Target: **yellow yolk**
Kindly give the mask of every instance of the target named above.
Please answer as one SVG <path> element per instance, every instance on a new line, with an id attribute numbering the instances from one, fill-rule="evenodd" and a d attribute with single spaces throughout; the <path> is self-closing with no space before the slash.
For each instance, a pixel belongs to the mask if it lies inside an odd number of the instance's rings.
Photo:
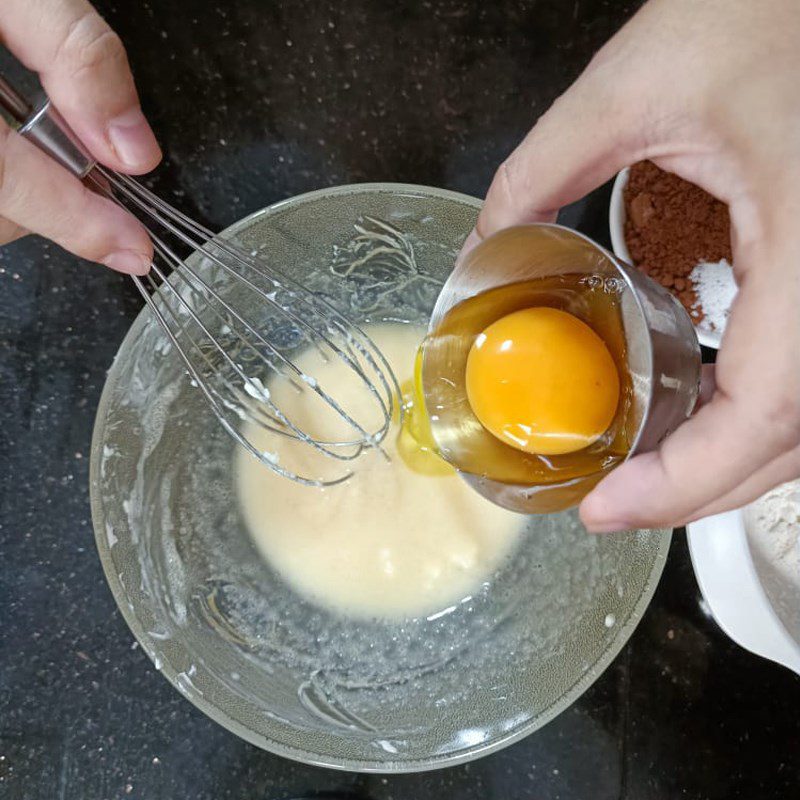
<path id="1" fill-rule="evenodd" d="M 620 395 L 619 376 L 610 352 L 603 341 L 588 325 L 569 313 L 548 307 L 522 309 L 497 320 L 478 335 L 469 353 L 466 368 L 466 385 L 468 400 L 477 418 L 488 431 L 507 445 L 533 454 L 556 455 L 578 451 L 596 441 L 609 427 L 615 415 Z"/>

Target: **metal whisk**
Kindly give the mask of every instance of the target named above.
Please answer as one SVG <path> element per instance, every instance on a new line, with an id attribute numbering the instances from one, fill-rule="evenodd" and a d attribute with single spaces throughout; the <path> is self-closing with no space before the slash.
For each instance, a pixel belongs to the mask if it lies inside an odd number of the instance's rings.
<path id="1" fill-rule="evenodd" d="M 352 474 L 346 463 L 334 477 L 301 475 L 258 447 L 244 431 L 261 429 L 294 440 L 327 458 L 349 463 L 366 448 L 378 447 L 388 432 L 394 413 L 402 414 L 398 383 L 385 357 L 365 333 L 336 310 L 325 297 L 308 290 L 235 243 L 220 238 L 161 199 L 134 180 L 98 165 L 47 98 L 35 107 L 0 76 L 0 105 L 18 125 L 18 132 L 99 193 L 104 194 L 140 218 L 150 234 L 156 257 L 146 278 L 131 277 L 224 429 L 262 463 L 281 475 L 307 485 L 330 485 L 342 482 Z M 311 375 L 298 368 L 292 355 L 312 347 L 323 359 L 343 359 L 374 404 L 374 422 L 368 428 Z M 330 441 L 306 432 L 293 422 L 291 408 L 280 408 L 272 399 L 268 381 L 277 378 L 287 380 L 297 394 L 312 393 L 346 425 L 347 436 Z M 186 261 L 177 252 L 179 248 L 202 255 Z"/>

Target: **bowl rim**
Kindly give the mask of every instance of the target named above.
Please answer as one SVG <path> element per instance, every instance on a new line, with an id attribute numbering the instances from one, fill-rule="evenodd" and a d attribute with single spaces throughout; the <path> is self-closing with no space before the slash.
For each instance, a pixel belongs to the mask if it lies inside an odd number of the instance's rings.
<path id="1" fill-rule="evenodd" d="M 626 167 L 617 174 L 613 182 L 609 207 L 609 230 L 613 254 L 629 265 L 633 264 L 625 239 L 624 231 L 626 219 L 626 215 L 624 199 L 624 190 L 628 182 L 630 167 Z M 694 325 L 699 342 L 708 348 L 719 349 L 721 345 L 724 332 L 711 331 L 698 325 Z"/>
<path id="2" fill-rule="evenodd" d="M 89 468 L 90 500 L 95 542 L 105 577 L 121 615 L 148 657 L 174 688 L 204 714 L 230 732 L 265 751 L 304 764 L 343 771 L 377 774 L 395 774 L 425 772 L 466 763 L 506 748 L 542 727 L 571 706 L 604 673 L 627 643 L 643 617 L 659 583 L 669 553 L 672 529 L 653 531 L 651 535 L 659 537 L 658 547 L 642 592 L 625 620 L 617 622 L 615 635 L 589 669 L 576 680 L 572 686 L 534 719 L 492 740 L 449 755 L 433 755 L 428 758 L 404 761 L 336 759 L 329 755 L 304 750 L 254 732 L 191 686 L 181 682 L 180 673 L 166 656 L 155 652 L 156 645 L 128 602 L 127 592 L 114 565 L 114 559 L 104 525 L 104 505 L 99 491 L 101 462 L 106 416 L 115 384 L 114 370 L 119 352 L 129 347 L 149 320 L 150 309 L 145 305 L 137 315 L 119 346 L 107 375 L 97 408 L 93 430 Z M 367 182 L 340 185 L 312 191 L 284 199 L 253 212 L 220 231 L 220 235 L 234 235 L 254 220 L 296 204 L 326 197 L 367 192 L 432 196 L 442 199 L 453 199 L 480 210 L 483 201 L 462 193 L 430 186 L 404 183 Z"/>
<path id="3" fill-rule="evenodd" d="M 768 597 L 759 577 L 747 536 L 744 509 L 737 509 L 690 522 L 686 527 L 688 543 L 693 569 L 702 595 L 708 605 L 715 620 L 730 639 L 748 651 L 782 665 L 800 675 L 800 643 L 787 630 Z"/>

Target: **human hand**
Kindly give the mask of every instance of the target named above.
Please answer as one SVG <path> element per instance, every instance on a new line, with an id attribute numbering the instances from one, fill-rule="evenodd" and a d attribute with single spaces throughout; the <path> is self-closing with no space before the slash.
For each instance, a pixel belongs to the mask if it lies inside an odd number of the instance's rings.
<path id="1" fill-rule="evenodd" d="M 746 504 L 775 485 L 800 475 L 800 198 L 800 9 L 796 0 L 703 0 L 652 0 L 600 51 L 577 82 L 543 115 L 525 139 L 497 171 L 475 230 L 464 244 L 465 251 L 501 228 L 526 222 L 554 220 L 558 209 L 591 191 L 626 166 L 644 158 L 697 184 L 730 206 L 735 274 L 740 287 L 715 366 L 703 391 L 709 400 L 655 452 L 638 455 L 612 472 L 584 499 L 579 512 L 588 529 L 595 532 L 679 524 Z"/>
<path id="2" fill-rule="evenodd" d="M 86 0 L 1 0 L 0 5 L 0 38 L 25 66 L 38 73 L 48 96 L 92 155 L 108 167 L 121 172 L 139 174 L 151 170 L 161 158 L 160 150 L 141 110 L 122 43 Z M 145 275 L 153 258 L 152 244 L 142 224 L 110 200 L 90 191 L 77 179 L 27 140 L 15 133 L 0 118 L 0 246 L 30 232 L 41 234 L 81 257 L 97 261 L 119 271 Z"/>

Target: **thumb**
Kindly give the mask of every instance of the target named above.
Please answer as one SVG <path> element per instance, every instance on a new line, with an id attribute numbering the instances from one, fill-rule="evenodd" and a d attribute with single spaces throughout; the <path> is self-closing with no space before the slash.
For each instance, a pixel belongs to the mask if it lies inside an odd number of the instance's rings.
<path id="1" fill-rule="evenodd" d="M 48 95 L 80 139 L 97 159 L 113 169 L 136 174 L 148 171 L 158 163 L 161 153 L 151 130 L 142 113 L 124 48 L 119 38 L 86 0 L 1 0 L 0 5 L 0 35 L 11 50 L 27 67 L 38 72 Z"/>
<path id="2" fill-rule="evenodd" d="M 496 172 L 477 222 L 475 233 L 465 246 L 473 246 L 482 239 L 508 226 L 538 221 L 553 221 L 559 208 L 582 197 L 612 177 L 619 170 L 643 157 L 645 137 L 636 130 L 637 120 L 621 108 L 620 79 L 606 74 L 606 70 L 591 66 L 551 107 L 539 120 L 527 136 Z M 635 99 L 631 98 L 630 106 L 636 106 Z"/>

